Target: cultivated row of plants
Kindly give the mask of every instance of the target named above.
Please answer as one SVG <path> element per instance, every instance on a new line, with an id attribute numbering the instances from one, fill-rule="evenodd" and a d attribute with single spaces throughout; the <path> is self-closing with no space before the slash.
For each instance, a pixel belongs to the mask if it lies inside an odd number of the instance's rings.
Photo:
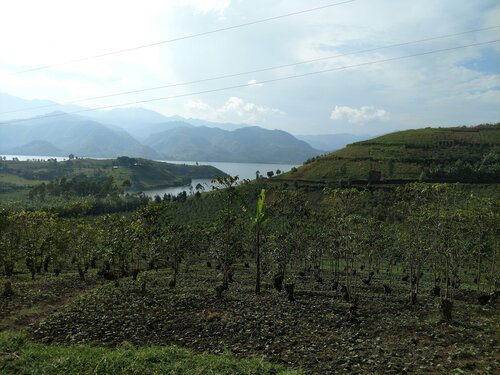
<path id="1" fill-rule="evenodd" d="M 295 298 L 294 292 L 303 277 L 313 277 L 316 283 L 329 283 L 333 289 L 339 290 L 343 299 L 356 305 L 360 294 L 356 292 L 360 285 L 380 287 L 386 293 L 391 293 L 391 283 L 376 285 L 378 273 L 392 274 L 395 267 L 402 270 L 401 281 L 408 283 L 408 303 L 416 304 L 424 287 L 441 299 L 441 311 L 445 320 L 452 320 L 453 292 L 460 288 L 475 288 L 482 293 L 482 304 L 493 301 L 497 291 L 499 227 L 498 201 L 471 194 L 458 185 L 436 184 L 411 184 L 387 191 L 381 190 L 337 189 L 311 195 L 299 189 L 265 188 L 264 181 L 237 187 L 238 177 L 218 178 L 220 189 L 201 198 L 190 198 L 185 201 L 151 203 L 130 214 L 110 214 L 94 216 L 61 217 L 52 212 L 40 210 L 31 211 L 2 209 L 0 213 L 0 265 L 5 276 L 4 299 L 16 293 L 10 280 L 18 272 L 29 273 L 33 279 L 51 273 L 58 275 L 67 271 L 77 272 L 83 280 L 90 269 L 96 269 L 103 278 L 119 284 L 121 278 L 130 277 L 140 283 L 142 290 L 147 291 L 149 270 L 170 269 L 170 288 L 176 287 L 180 272 L 188 272 L 195 262 L 204 262 L 207 271 L 216 269 L 219 276 L 213 288 L 216 297 L 222 299 L 234 280 L 235 264 L 241 263 L 255 271 L 255 293 L 262 294 L 262 283 L 271 284 L 292 302 Z"/>

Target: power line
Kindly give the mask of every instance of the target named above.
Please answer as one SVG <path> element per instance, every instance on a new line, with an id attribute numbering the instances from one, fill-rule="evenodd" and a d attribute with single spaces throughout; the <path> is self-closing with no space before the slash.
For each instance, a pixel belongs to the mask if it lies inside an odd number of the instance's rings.
<path id="1" fill-rule="evenodd" d="M 43 70 L 55 67 L 104 57 L 108 56 L 156 46 L 199 37 L 244 27 L 293 16 L 317 11 L 329 8 L 354 2 L 358 0 L 348 0 L 339 2 L 317 7 L 275 16 L 252 21 L 236 25 L 211 30 L 203 32 L 166 40 L 113 51 L 67 61 L 66 62 L 56 63 L 19 71 L 7 74 L 6 76 L 16 75 L 31 72 Z"/>
<path id="2" fill-rule="evenodd" d="M 410 58 L 466 48 L 490 44 L 500 42 L 500 39 L 488 41 L 436 50 L 390 58 L 334 68 L 277 78 L 260 81 L 259 84 L 264 84 L 271 83 L 320 74 L 330 72 L 343 70 L 357 67 L 361 67 L 381 63 L 395 61 Z M 66 113 L 57 113 L 39 116 L 32 118 L 18 119 L 6 122 L 0 122 L 3 125 L 27 121 L 44 118 L 49 118 L 100 110 L 119 107 L 129 105 L 133 105 L 146 103 L 163 100 L 167 100 L 196 95 L 218 92 L 247 87 L 255 85 L 255 83 L 247 83 L 238 85 L 231 86 L 183 94 L 170 96 L 123 103 L 79 110 Z"/>
<path id="3" fill-rule="evenodd" d="M 218 76 L 202 79 L 178 83 L 169 84 L 147 88 L 120 92 L 75 100 L 62 103 L 58 103 L 13 110 L 4 112 L 0 112 L 0 115 L 15 113 L 39 109 L 55 107 L 88 101 L 113 97 L 131 94 L 176 87 L 200 83 L 252 74 L 281 69 L 305 64 L 359 54 L 408 45 L 447 38 L 468 34 L 494 29 L 499 28 L 500 26 L 494 26 L 490 27 L 477 29 L 462 32 L 431 37 L 373 48 L 346 53 L 297 62 L 288 64 L 242 72 Z"/>

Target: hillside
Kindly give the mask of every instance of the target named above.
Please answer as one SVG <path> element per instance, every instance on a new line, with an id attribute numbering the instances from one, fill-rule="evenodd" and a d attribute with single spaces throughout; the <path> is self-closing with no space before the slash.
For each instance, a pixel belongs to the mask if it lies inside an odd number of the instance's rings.
<path id="1" fill-rule="evenodd" d="M 500 124 L 482 125 L 472 127 L 434 128 L 400 131 L 365 141 L 354 143 L 338 151 L 308 161 L 295 172 L 288 173 L 280 177 L 298 180 L 323 180 L 327 181 L 370 180 L 374 182 L 380 180 L 418 180 L 443 181 L 486 182 L 500 182 Z"/>
<path id="2" fill-rule="evenodd" d="M 46 141 L 61 151 L 56 154 L 48 154 L 52 156 L 65 156 L 71 153 L 84 157 L 114 157 L 125 154 L 137 157 L 155 158 L 159 156 L 151 149 L 143 145 L 127 133 L 121 130 L 114 130 L 99 123 L 76 115 L 59 115 L 63 112 L 54 112 L 55 117 L 35 118 L 20 122 L 2 124 L 0 128 L 0 153 L 8 154 L 10 151 L 18 149 L 22 154 L 39 155 L 46 155 Z M 23 150 L 28 143 L 30 146 L 27 151 Z M 32 147 L 38 144 L 45 147 Z"/>
<path id="3" fill-rule="evenodd" d="M 13 188 L 22 188 L 57 179 L 65 178 L 70 179 L 75 177 L 79 178 L 83 176 L 88 177 L 105 178 L 111 176 L 117 185 L 122 186 L 124 181 L 130 181 L 132 190 L 139 190 L 181 185 L 189 183 L 194 178 L 213 178 L 217 175 L 225 177 L 225 173 L 211 166 L 192 166 L 160 162 L 144 159 L 137 159 L 125 157 L 110 160 L 79 159 L 56 162 L 52 160 L 48 161 L 0 161 L 0 184 L 4 190 L 7 185 Z"/>
<path id="4" fill-rule="evenodd" d="M 181 127 L 149 136 L 145 143 L 168 160 L 192 160 L 215 161 L 286 163 L 299 163 L 320 153 L 303 141 L 298 140 L 287 132 L 276 130 L 268 130 L 258 127 L 246 127 L 230 131 L 215 128 L 201 127 L 190 128 L 186 127 Z"/>
<path id="5" fill-rule="evenodd" d="M 40 155 L 57 156 L 66 155 L 63 151 L 56 147 L 48 141 L 37 140 L 33 140 L 26 144 L 9 149 L 5 151 L 6 154 L 15 155 Z"/>
<path id="6" fill-rule="evenodd" d="M 85 117 L 98 122 L 116 130 L 121 130 L 126 132 L 141 142 L 152 134 L 182 126 L 193 126 L 180 120 L 176 120 L 176 117 L 167 117 L 157 112 L 141 108 L 117 108 L 112 110 L 102 111 L 91 111 L 83 115 Z"/>

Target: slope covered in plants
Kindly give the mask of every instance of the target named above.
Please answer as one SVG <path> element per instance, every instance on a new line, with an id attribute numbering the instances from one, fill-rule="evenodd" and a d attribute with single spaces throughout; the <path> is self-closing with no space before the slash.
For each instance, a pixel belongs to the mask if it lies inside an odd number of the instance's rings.
<path id="1" fill-rule="evenodd" d="M 500 182 L 500 124 L 493 125 L 481 125 L 473 127 L 431 128 L 401 131 L 389 134 L 366 141 L 354 143 L 340 150 L 308 161 L 296 171 L 284 175 L 281 177 L 297 180 L 306 180 L 345 181 L 363 180 L 372 182 L 394 180 L 414 180 L 450 182 L 454 181 L 471 182 Z"/>

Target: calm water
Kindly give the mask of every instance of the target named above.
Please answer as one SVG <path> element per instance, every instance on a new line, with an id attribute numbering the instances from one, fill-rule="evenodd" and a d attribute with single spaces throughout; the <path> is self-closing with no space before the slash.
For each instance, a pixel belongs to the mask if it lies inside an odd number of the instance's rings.
<path id="1" fill-rule="evenodd" d="M 262 175 L 266 176 L 268 171 L 273 171 L 275 174 L 278 169 L 283 172 L 287 172 L 298 165 L 292 164 L 275 164 L 253 163 L 241 163 L 219 162 L 198 162 L 198 165 L 211 165 L 232 176 L 237 175 L 239 176 L 240 180 L 247 179 L 255 179 L 257 170 Z M 191 184 L 184 186 L 150 190 L 144 191 L 146 195 L 153 197 L 156 195 L 163 197 L 164 194 L 169 194 L 176 195 L 186 190 L 188 194 L 196 192 L 195 188 L 198 184 L 202 185 L 204 191 L 210 191 L 212 188 L 211 179 L 193 179 Z M 177 164 L 196 165 L 197 162 L 191 161 L 172 161 L 158 160 L 160 161 Z"/>

